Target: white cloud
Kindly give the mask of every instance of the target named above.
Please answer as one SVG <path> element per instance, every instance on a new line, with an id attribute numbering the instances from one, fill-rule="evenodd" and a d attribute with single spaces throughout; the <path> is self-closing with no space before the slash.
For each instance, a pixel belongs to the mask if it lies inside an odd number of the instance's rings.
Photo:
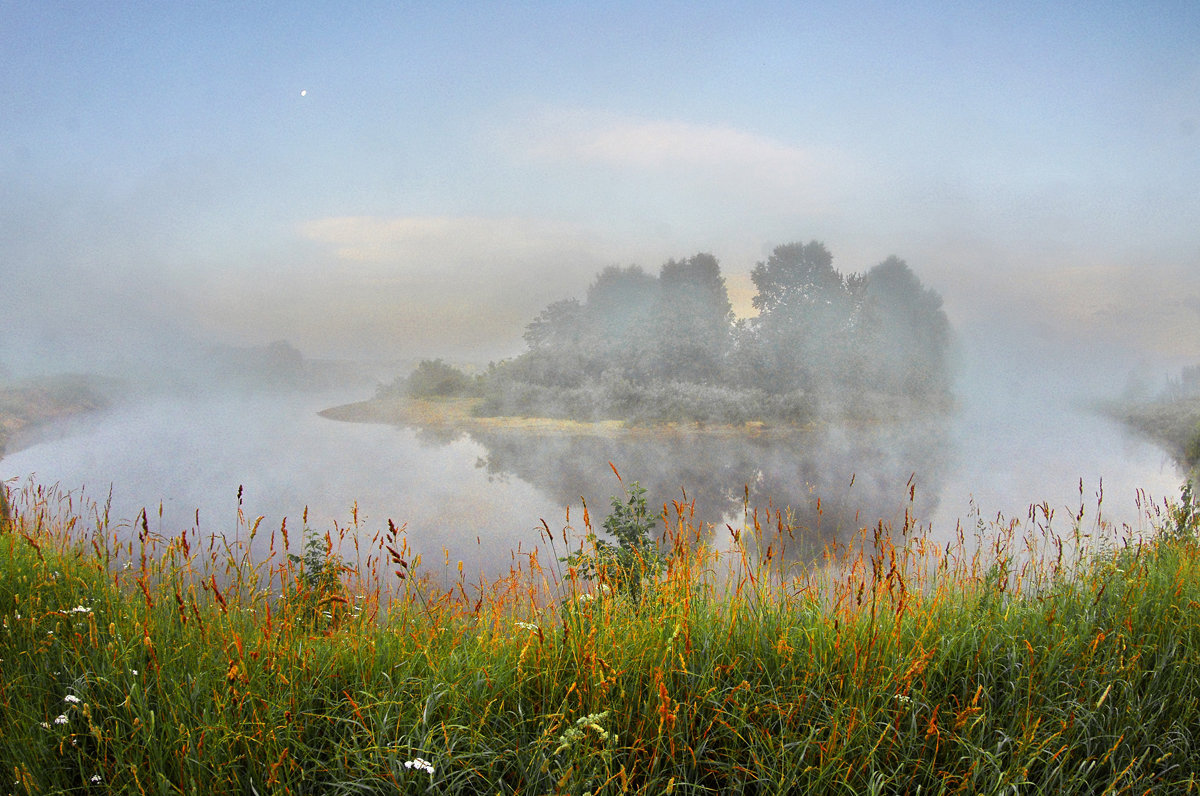
<path id="1" fill-rule="evenodd" d="M 300 225 L 300 233 L 306 239 L 331 246 L 338 260 L 366 263 L 389 263 L 397 265 L 438 266 L 460 263 L 476 263 L 500 260 L 510 262 L 528 258 L 539 258 L 551 253 L 581 249 L 587 245 L 584 234 L 572 227 L 547 222 L 519 219 L 436 216 L 400 217 L 368 217 L 359 216 L 316 219 Z"/>
<path id="2" fill-rule="evenodd" d="M 543 115 L 501 135 L 508 143 L 509 150 L 526 163 L 564 169 L 601 170 L 600 184 L 611 180 L 613 173 L 625 172 L 624 188 L 631 193 L 674 193 L 682 204 L 702 213 L 710 213 L 715 205 L 724 218 L 732 211 L 757 215 L 766 212 L 827 213 L 834 209 L 842 197 L 850 195 L 858 178 L 847 154 L 831 149 L 801 146 L 726 125 L 709 125 L 670 120 L 631 119 L 589 112 L 571 112 Z"/>
<path id="3" fill-rule="evenodd" d="M 563 131 L 558 135 L 534 142 L 534 152 L 545 157 L 568 158 L 653 169 L 712 167 L 770 171 L 798 176 L 813 170 L 820 160 L 814 152 L 729 127 L 697 125 L 670 121 L 615 121 L 607 124 Z"/>

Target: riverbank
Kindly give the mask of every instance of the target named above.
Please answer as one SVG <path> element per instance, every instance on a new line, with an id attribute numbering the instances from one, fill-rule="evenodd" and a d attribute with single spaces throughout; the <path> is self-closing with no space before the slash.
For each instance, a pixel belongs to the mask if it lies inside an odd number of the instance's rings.
<path id="1" fill-rule="evenodd" d="M 99 378 L 85 375 L 73 374 L 41 378 L 0 387 L 0 457 L 16 450 L 39 429 L 59 420 L 108 407 L 110 402 L 105 390 L 113 385 L 104 383 Z"/>
<path id="2" fill-rule="evenodd" d="M 1102 406 L 1101 411 L 1140 433 L 1165 449 L 1184 466 L 1195 470 L 1200 464 L 1200 396 L 1188 396 L 1137 402 L 1112 402 Z"/>
<path id="3" fill-rule="evenodd" d="M 620 420 L 581 421 L 556 418 L 504 416 L 475 416 L 473 410 L 478 401 L 472 398 L 418 399 L 403 397 L 384 397 L 332 407 L 319 412 L 322 417 L 347 422 L 388 424 L 444 431 L 481 432 L 513 432 L 540 435 L 589 435 L 602 436 L 682 433 L 751 434 L 798 430 L 791 426 L 778 426 L 773 428 L 762 422 L 750 422 L 738 426 L 679 422 L 637 425 L 630 425 Z"/>
<path id="4" fill-rule="evenodd" d="M 473 412 L 479 401 L 473 398 L 421 399 L 393 395 L 332 407 L 319 412 L 320 416 L 337 421 L 407 426 L 434 431 L 449 432 L 515 433 L 536 436 L 661 437 L 676 434 L 693 434 L 758 437 L 767 436 L 784 436 L 812 430 L 816 424 L 810 423 L 799 425 L 753 421 L 735 425 L 695 422 L 663 422 L 631 424 L 621 420 L 582 421 L 562 418 L 511 416 L 478 416 Z"/>

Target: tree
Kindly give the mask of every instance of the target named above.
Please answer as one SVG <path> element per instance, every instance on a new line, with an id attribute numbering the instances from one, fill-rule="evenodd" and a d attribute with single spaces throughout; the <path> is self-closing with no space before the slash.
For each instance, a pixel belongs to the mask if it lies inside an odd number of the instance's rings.
<path id="1" fill-rule="evenodd" d="M 584 330 L 583 308 L 578 299 L 573 298 L 555 302 L 547 306 L 527 327 L 523 336 L 531 351 L 544 351 L 563 352 L 576 348 L 580 344 Z"/>
<path id="2" fill-rule="evenodd" d="M 406 391 L 409 396 L 416 398 L 425 398 L 448 397 L 461 394 L 470 387 L 471 381 L 467 375 L 440 359 L 434 360 L 422 360 L 407 378 Z"/>
<path id="3" fill-rule="evenodd" d="M 0 533 L 6 533 L 10 531 L 12 527 L 11 511 L 8 504 L 7 491 L 7 486 L 2 482 L 0 482 Z M 0 436 L 0 454 L 3 454 L 4 441 L 2 436 Z"/>
<path id="4" fill-rule="evenodd" d="M 543 386 L 572 388 L 579 387 L 589 366 L 585 344 L 586 322 L 584 308 L 577 299 L 567 299 L 550 304 L 527 326 L 524 337 L 530 349 L 510 366 L 510 371 L 525 381 Z"/>
<path id="5" fill-rule="evenodd" d="M 603 523 L 604 530 L 616 540 L 616 545 L 590 531 L 587 538 L 587 547 L 559 559 L 577 570 L 582 577 L 597 580 L 610 587 L 615 594 L 628 597 L 635 605 L 640 604 L 644 591 L 644 581 L 652 584 L 662 571 L 664 563 L 653 537 L 658 518 L 647 508 L 646 491 L 635 480 L 625 492 L 624 499 L 615 496 L 611 498 L 612 511 Z"/>
<path id="6" fill-rule="evenodd" d="M 949 387 L 948 354 L 951 337 L 950 324 L 942 308 L 942 299 L 938 293 L 925 287 L 904 260 L 891 256 L 866 273 L 860 337 L 867 361 L 866 368 L 876 389 L 921 396 L 947 391 Z"/>
<path id="7" fill-rule="evenodd" d="M 752 271 L 758 317 L 735 321 L 718 259 L 708 252 L 665 262 L 656 278 L 637 266 L 605 268 L 588 288 L 585 302 L 571 299 L 550 304 L 526 328 L 527 352 L 492 369 L 482 380 L 489 412 L 552 412 L 554 416 L 691 419 L 705 422 L 744 416 L 747 405 L 760 417 L 808 419 L 819 403 L 856 409 L 869 403 L 840 401 L 874 393 L 928 395 L 948 390 L 947 355 L 950 333 L 938 294 L 924 288 L 905 263 L 893 256 L 867 274 L 842 275 L 834 268 L 832 255 L 821 242 L 781 244 Z"/>
<path id="8" fill-rule="evenodd" d="M 811 241 L 807 244 L 793 243 L 777 246 L 767 261 L 758 263 L 750 275 L 758 291 L 752 302 L 760 314 L 753 328 L 769 370 L 761 375 L 764 386 L 777 392 L 798 388 L 810 390 L 828 386 L 844 368 L 848 355 L 854 315 L 854 298 L 846 280 L 833 267 L 831 254 L 821 242 Z"/>
<path id="9" fill-rule="evenodd" d="M 777 246 L 766 262 L 759 262 L 752 271 L 751 278 L 758 292 L 752 300 L 753 306 L 764 315 L 803 308 L 844 289 L 843 277 L 832 267 L 832 256 L 824 244 L 814 240 L 807 244 L 791 243 Z"/>
<path id="10" fill-rule="evenodd" d="M 650 344 L 650 327 L 659 287 L 657 279 L 643 271 L 640 266 L 634 265 L 624 269 L 613 266 L 604 269 L 587 291 L 584 333 L 585 356 L 590 360 L 590 369 L 601 371 L 614 368 L 624 376 L 638 376 L 641 369 L 640 361 Z"/>
<path id="11" fill-rule="evenodd" d="M 733 313 L 726 286 L 717 260 L 712 254 L 702 253 L 684 260 L 670 260 L 662 266 L 659 278 L 658 305 L 653 316 L 653 347 L 648 353 L 650 374 L 661 378 L 702 383 L 716 383 L 722 379 L 725 359 L 730 349 L 733 318 Z"/>

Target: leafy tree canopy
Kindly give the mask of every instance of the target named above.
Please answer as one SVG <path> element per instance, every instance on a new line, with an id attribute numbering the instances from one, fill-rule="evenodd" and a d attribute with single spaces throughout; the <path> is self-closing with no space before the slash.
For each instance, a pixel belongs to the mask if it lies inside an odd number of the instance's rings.
<path id="1" fill-rule="evenodd" d="M 842 275 L 833 268 L 833 257 L 824 244 L 814 240 L 806 244 L 794 243 L 777 246 L 767 261 L 758 263 L 751 273 L 751 278 L 758 292 L 751 302 L 762 315 L 782 310 L 799 310 L 843 292 L 846 286 Z"/>
<path id="2" fill-rule="evenodd" d="M 950 329 L 939 294 L 925 287 L 905 262 L 893 256 L 863 274 L 844 275 L 834 268 L 832 255 L 821 241 L 781 244 L 751 271 L 757 317 L 736 321 L 718 259 L 708 252 L 664 263 L 656 277 L 635 266 L 605 268 L 588 287 L 584 300 L 567 299 L 551 303 L 525 328 L 526 353 L 493 369 L 484 380 L 485 412 L 498 414 L 522 411 L 591 417 L 732 418 L 746 415 L 734 409 L 741 394 L 747 406 L 786 412 L 798 420 L 818 402 L 874 394 L 930 397 L 948 394 Z"/>

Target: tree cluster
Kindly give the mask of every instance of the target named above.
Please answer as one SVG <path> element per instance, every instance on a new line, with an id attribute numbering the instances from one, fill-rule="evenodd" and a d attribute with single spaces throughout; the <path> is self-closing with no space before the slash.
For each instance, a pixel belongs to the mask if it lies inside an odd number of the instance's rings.
<path id="1" fill-rule="evenodd" d="M 893 256 L 865 273 L 845 276 L 834 268 L 832 255 L 821 242 L 782 244 L 752 271 L 757 317 L 736 321 L 717 258 L 707 253 L 665 263 L 655 277 L 637 266 L 605 268 L 588 288 L 584 300 L 568 299 L 549 304 L 525 329 L 526 353 L 493 367 L 481 382 L 484 398 L 479 411 L 486 414 L 539 414 L 570 417 L 739 422 L 749 419 L 809 420 L 817 404 L 866 395 L 944 398 L 949 389 L 948 351 L 952 335 L 937 292 L 925 288 L 905 262 Z"/>
<path id="2" fill-rule="evenodd" d="M 377 388 L 376 398 L 384 398 L 406 396 L 419 399 L 446 398 L 461 395 L 473 387 L 472 380 L 466 374 L 439 358 L 434 360 L 422 360 L 407 377 L 400 376 L 387 385 L 381 385 Z"/>

